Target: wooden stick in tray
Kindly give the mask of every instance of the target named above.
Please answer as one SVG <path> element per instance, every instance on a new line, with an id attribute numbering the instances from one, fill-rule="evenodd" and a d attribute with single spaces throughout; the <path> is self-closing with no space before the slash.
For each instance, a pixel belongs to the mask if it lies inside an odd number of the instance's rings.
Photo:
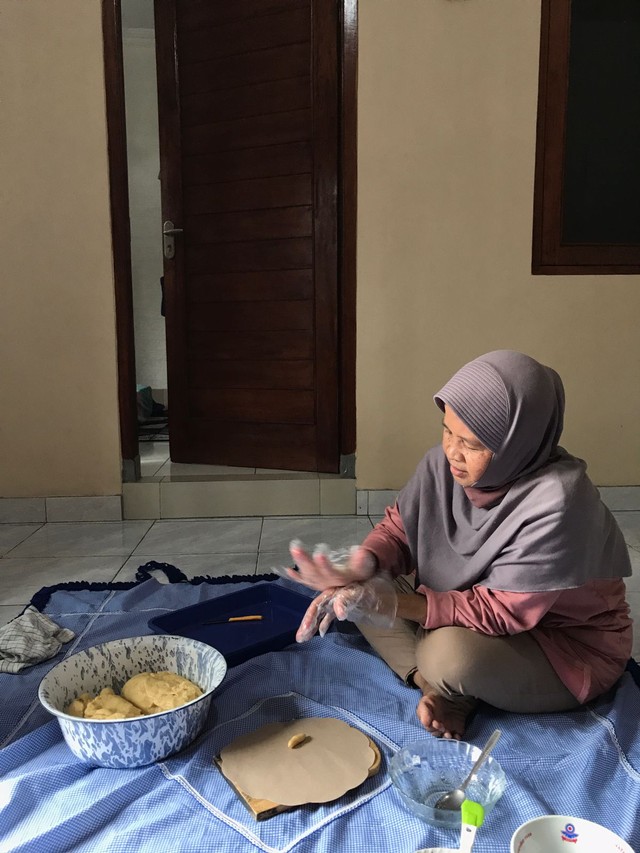
<path id="1" fill-rule="evenodd" d="M 262 615 L 255 614 L 251 615 L 231 617 L 227 617 L 203 622 L 202 624 L 207 625 L 224 624 L 236 622 L 256 621 L 260 621 L 263 619 Z"/>

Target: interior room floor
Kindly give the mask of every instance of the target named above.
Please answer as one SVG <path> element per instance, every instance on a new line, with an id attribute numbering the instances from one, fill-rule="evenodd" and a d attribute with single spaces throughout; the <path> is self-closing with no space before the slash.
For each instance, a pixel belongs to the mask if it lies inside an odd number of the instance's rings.
<path id="1" fill-rule="evenodd" d="M 352 516 L 251 517 L 142 521 L 23 524 L 0 523 L 0 625 L 21 613 L 34 594 L 43 587 L 71 581 L 109 582 L 114 581 L 132 581 L 139 566 L 151 560 L 173 564 L 189 577 L 202 576 L 250 575 L 270 572 L 275 567 L 291 564 L 287 545 L 296 537 L 311 546 L 324 541 L 334 548 L 358 544 L 363 540 L 380 517 Z M 633 575 L 627 581 L 628 598 L 635 624 L 640 624 L 640 510 L 614 512 L 624 533 L 633 565 Z M 634 657 L 640 660 L 640 634 L 638 630 L 634 640 Z"/>
<path id="2" fill-rule="evenodd" d="M 196 478 L 204 479 L 222 476 L 236 476 L 243 479 L 249 479 L 253 476 L 268 475 L 274 476 L 283 475 L 288 477 L 319 478 L 318 473 L 248 467 L 179 463 L 170 461 L 169 441 L 149 441 L 139 443 L 141 476 L 146 479 L 154 479 L 169 480 L 173 479 Z"/>
<path id="3" fill-rule="evenodd" d="M 125 520 L 201 518 L 253 516 L 323 515 L 328 516 L 362 513 L 364 508 L 358 504 L 355 478 L 345 474 L 222 465 L 177 463 L 169 458 L 169 443 L 164 440 L 139 443 L 141 476 L 137 481 L 123 483 L 122 510 Z M 379 511 L 377 507 L 371 507 L 372 512 Z"/>

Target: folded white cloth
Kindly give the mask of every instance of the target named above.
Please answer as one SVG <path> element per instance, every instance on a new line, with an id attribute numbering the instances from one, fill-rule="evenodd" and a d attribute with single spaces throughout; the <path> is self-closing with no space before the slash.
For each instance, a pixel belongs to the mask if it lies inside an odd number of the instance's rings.
<path id="1" fill-rule="evenodd" d="M 47 616 L 30 605 L 25 612 L 0 629 L 0 672 L 14 673 L 52 657 L 60 650 L 61 646 L 75 637 L 74 631 L 60 627 Z"/>

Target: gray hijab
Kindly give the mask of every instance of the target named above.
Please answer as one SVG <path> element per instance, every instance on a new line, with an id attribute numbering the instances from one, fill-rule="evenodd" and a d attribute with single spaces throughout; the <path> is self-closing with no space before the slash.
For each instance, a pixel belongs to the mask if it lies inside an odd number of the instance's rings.
<path id="1" fill-rule="evenodd" d="M 483 355 L 461 368 L 433 398 L 442 411 L 446 403 L 494 455 L 485 472 L 473 487 L 465 489 L 454 481 L 441 446 L 429 451 L 397 499 L 419 582 L 437 591 L 468 589 L 477 584 L 496 589 L 520 592 L 554 590 L 579 586 L 594 578 L 620 578 L 631 574 L 628 552 L 620 530 L 587 475 L 585 463 L 569 454 L 558 445 L 563 426 L 564 390 L 558 373 L 524 354 L 503 349 Z"/>

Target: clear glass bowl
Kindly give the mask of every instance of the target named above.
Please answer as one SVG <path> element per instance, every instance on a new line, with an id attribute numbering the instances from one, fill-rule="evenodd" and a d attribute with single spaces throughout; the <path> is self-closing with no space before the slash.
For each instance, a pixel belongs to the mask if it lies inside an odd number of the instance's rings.
<path id="1" fill-rule="evenodd" d="M 434 805 L 441 795 L 458 786 L 465 780 L 482 749 L 464 741 L 447 740 L 429 736 L 423 740 L 408 744 L 397 752 L 390 761 L 390 776 L 395 787 L 404 802 L 414 815 L 435 826 L 446 827 L 459 827 L 461 820 L 460 812 L 437 810 Z M 467 798 L 479 802 L 488 814 L 506 789 L 506 778 L 503 770 L 497 760 L 490 756 L 484 763 L 466 789 Z"/>

